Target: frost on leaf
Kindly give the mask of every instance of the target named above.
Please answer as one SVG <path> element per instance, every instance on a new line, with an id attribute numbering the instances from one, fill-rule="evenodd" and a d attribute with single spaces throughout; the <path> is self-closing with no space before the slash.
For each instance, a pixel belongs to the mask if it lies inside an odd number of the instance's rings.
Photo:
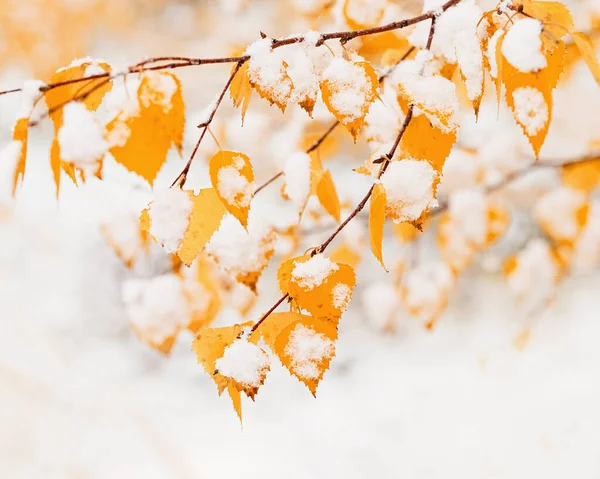
<path id="1" fill-rule="evenodd" d="M 214 155 L 210 160 L 209 167 L 211 182 L 220 199 L 229 212 L 238 219 L 245 229 L 247 227 L 250 204 L 255 189 L 254 182 L 254 175 L 252 165 L 249 158 L 245 154 L 232 151 L 225 151 L 221 150 Z"/>
<path id="2" fill-rule="evenodd" d="M 171 188 L 166 190 L 158 191 L 153 202 L 143 211 L 140 217 L 140 229 L 150 234 L 155 241 L 163 246 L 167 252 L 172 252 L 177 254 L 183 263 L 189 266 L 218 228 L 226 211 L 213 189 L 201 189 L 198 195 L 194 195 L 192 191 L 179 190 L 178 188 Z"/>
<path id="3" fill-rule="evenodd" d="M 207 246 L 206 251 L 215 261 L 219 267 L 238 281 L 256 292 L 256 284 L 263 270 L 267 267 L 268 263 L 274 252 L 276 237 L 272 226 L 262 218 L 251 215 L 247 230 L 242 227 L 232 216 L 226 216 L 223 220 L 220 227 Z"/>
<path id="4" fill-rule="evenodd" d="M 142 75 L 137 94 L 137 98 L 133 100 L 133 106 L 129 105 L 118 113 L 107 125 L 107 137 L 110 147 L 110 152 L 116 160 L 129 170 L 141 176 L 152 185 L 160 169 L 166 160 L 168 151 L 174 146 L 181 152 L 185 119 L 183 99 L 179 80 L 170 72 L 146 72 Z"/>
<path id="5" fill-rule="evenodd" d="M 76 182 L 74 166 L 63 163 L 58 137 L 59 132 L 64 122 L 64 107 L 75 98 L 81 97 L 80 102 L 89 110 L 96 110 L 104 97 L 112 88 L 112 81 L 108 78 L 99 78 L 86 81 L 70 83 L 48 90 L 44 94 L 50 117 L 54 126 L 54 138 L 51 150 L 51 167 L 56 187 L 56 192 L 58 196 L 60 181 L 60 172 L 61 168 Z M 86 59 L 81 61 L 75 60 L 69 67 L 62 68 L 52 75 L 50 83 L 60 83 L 87 77 L 89 71 L 110 72 L 112 67 L 105 63 Z"/>
<path id="6" fill-rule="evenodd" d="M 307 311 L 316 318 L 330 321 L 336 324 L 345 310 L 350 299 L 355 285 L 355 275 L 354 270 L 350 265 L 333 262 L 322 254 L 316 254 L 314 256 L 306 255 L 283 262 L 278 272 L 278 278 L 281 291 L 285 294 L 289 294 L 299 307 Z"/>
<path id="7" fill-rule="evenodd" d="M 321 84 L 321 90 L 323 101 L 329 110 L 348 130 L 356 141 L 357 136 L 372 103 L 378 96 L 378 77 L 369 62 L 354 62 L 345 60 L 341 58 L 334 58 L 324 72 Z"/>
<path id="8" fill-rule="evenodd" d="M 437 173 L 427 161 L 408 159 L 399 160 L 392 162 L 381 179 L 386 195 L 386 216 L 396 223 L 418 221 L 431 208 L 437 206 L 434 184 L 438 177 Z"/>
<path id="9" fill-rule="evenodd" d="M 250 56 L 247 73 L 251 84 L 254 87 L 261 97 L 267 99 L 271 104 L 275 104 L 284 112 L 294 87 L 293 83 L 287 72 L 287 65 L 282 59 L 278 50 L 271 49 L 272 39 L 268 38 L 264 38 L 255 42 L 247 48 L 245 54 Z"/>
<path id="10" fill-rule="evenodd" d="M 213 379 L 218 388 L 219 396 L 226 389 L 227 389 L 240 422 L 242 421 L 242 415 L 240 393 L 243 390 L 249 396 L 256 394 L 256 390 L 250 390 L 239 384 L 234 380 L 221 374 L 217 369 L 216 362 L 225 355 L 225 350 L 228 346 L 232 345 L 245 328 L 252 326 L 251 321 L 243 324 L 238 324 L 231 326 L 219 328 L 201 329 L 192 345 L 193 349 L 196 353 L 198 362 L 202 365 L 207 374 Z"/>
<path id="11" fill-rule="evenodd" d="M 369 219 L 369 233 L 371 250 L 384 269 L 386 269 L 382 257 L 382 244 L 384 231 L 385 219 L 386 193 L 385 189 L 381 183 L 377 183 L 374 187 L 370 200 Z"/>

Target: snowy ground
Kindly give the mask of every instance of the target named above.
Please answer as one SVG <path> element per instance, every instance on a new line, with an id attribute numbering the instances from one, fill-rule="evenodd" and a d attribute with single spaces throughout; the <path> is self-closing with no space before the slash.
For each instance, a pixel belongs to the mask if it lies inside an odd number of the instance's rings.
<path id="1" fill-rule="evenodd" d="M 136 340 L 125 318 L 119 296 L 119 283 L 126 272 L 91 225 L 84 222 L 82 208 L 66 208 L 59 213 L 51 202 L 34 205 L 24 200 L 19 211 L 26 220 L 4 222 L 1 241 L 0 298 L 0 467 L 0 478 L 85 478 L 340 477 L 594 478 L 600 475 L 600 389 L 597 382 L 600 359 L 598 318 L 600 274 L 565 284 L 552 308 L 525 322 L 517 312 L 503 282 L 491 276 L 465 280 L 436 330 L 429 334 L 406 319 L 395 337 L 383 337 L 367 325 L 357 297 L 343 322 L 337 357 L 320 387 L 316 401 L 301 384 L 277 366 L 261 390 L 255 404 L 245 401 L 243 431 L 226 396 L 219 398 L 211 380 L 196 363 L 187 337 L 180 341 L 172 357 L 164 359 Z M 513 345 L 516 334 L 530 324 L 532 337 L 521 352 Z"/>

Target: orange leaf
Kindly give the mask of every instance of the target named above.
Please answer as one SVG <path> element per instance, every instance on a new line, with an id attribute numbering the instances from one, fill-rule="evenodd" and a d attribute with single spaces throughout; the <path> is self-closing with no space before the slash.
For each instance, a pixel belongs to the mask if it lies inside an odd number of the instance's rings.
<path id="1" fill-rule="evenodd" d="M 584 191 L 589 193 L 595 189 L 600 183 L 600 157 L 599 157 L 592 160 L 574 164 L 563 166 L 561 170 L 562 180 L 564 184 L 572 188 Z"/>
<path id="2" fill-rule="evenodd" d="M 594 47 L 588 36 L 583 33 L 577 32 L 572 32 L 571 35 L 574 41 L 596 82 L 600 85 L 600 64 L 596 56 Z"/>
<path id="3" fill-rule="evenodd" d="M 369 219 L 369 233 L 371 250 L 382 266 L 387 271 L 382 258 L 382 244 L 384 231 L 385 219 L 386 193 L 382 184 L 377 183 L 374 187 L 370 200 Z"/>
<path id="4" fill-rule="evenodd" d="M 191 332 L 196 333 L 202 328 L 210 324 L 218 313 L 221 307 L 221 301 L 217 287 L 211 275 L 211 268 L 208 260 L 204 255 L 200 255 L 192 267 L 196 268 L 192 283 L 185 286 L 184 292 L 190 306 L 191 316 L 190 321 L 187 327 Z"/>
<path id="5" fill-rule="evenodd" d="M 356 141 L 357 136 L 372 103 L 378 96 L 378 78 L 372 66 L 367 62 L 352 62 L 339 58 L 335 58 L 323 74 L 323 79 L 321 83 L 321 90 L 323 101 L 329 110 L 348 130 Z"/>
<path id="6" fill-rule="evenodd" d="M 144 178 L 152 185 L 158 172 L 166 160 L 168 152 L 173 144 L 180 152 L 182 147 L 184 123 L 184 106 L 179 79 L 169 72 L 145 72 L 142 77 L 137 93 L 137 108 L 121 111 L 107 126 L 107 138 L 110 145 L 110 152 L 116 160 L 128 169 Z"/>
<path id="7" fill-rule="evenodd" d="M 562 71 L 562 65 L 565 52 L 564 43 L 559 42 L 552 51 L 548 50 L 544 52 L 547 62 L 547 66 L 538 71 L 528 72 L 522 72 L 513 66 L 502 55 L 502 81 L 506 89 L 506 99 L 513 112 L 515 119 L 522 129 L 532 146 L 537 158 L 543 144 L 551 122 L 553 101 L 552 92 L 558 83 L 558 79 Z"/>
<path id="8" fill-rule="evenodd" d="M 291 374 L 295 376 L 308 387 L 312 394 L 316 397 L 316 389 L 325 372 L 329 367 L 331 360 L 335 355 L 335 343 L 338 335 L 336 325 L 323 320 L 304 315 L 298 315 L 302 318 L 290 324 L 276 338 L 273 351 Z"/>
<path id="9" fill-rule="evenodd" d="M 436 171 L 441 175 L 446 160 L 456 142 L 457 136 L 456 131 L 453 130 L 446 132 L 432 123 L 426 115 L 422 114 L 414 114 L 405 131 L 400 144 L 402 149 L 410 156 L 416 159 L 423 160 L 427 160 Z"/>
<path id="10" fill-rule="evenodd" d="M 537 19 L 544 23 L 543 29 L 548 39 L 548 44 L 558 42 L 564 35 L 568 33 L 573 26 L 573 18 L 571 13 L 568 8 L 563 3 L 548 1 L 525 0 L 522 2 L 524 14 Z"/>
<path id="11" fill-rule="evenodd" d="M 209 167 L 212 186 L 229 212 L 238 219 L 243 226 L 247 228 L 249 209 L 254 190 L 254 175 L 252 165 L 249 159 L 245 154 L 237 152 L 220 150 L 210 159 Z"/>
<path id="12" fill-rule="evenodd" d="M 289 294 L 292 299 L 296 301 L 299 307 L 307 311 L 317 318 L 330 321 L 336 324 L 350 301 L 355 283 L 355 276 L 354 269 L 347 264 L 335 263 L 320 253 L 313 256 L 305 255 L 289 260 L 282 264 L 278 272 L 278 277 L 280 288 L 284 294 Z"/>
<path id="13" fill-rule="evenodd" d="M 328 169 L 322 173 L 317 184 L 317 188 L 316 193 L 320 203 L 327 212 L 339 223 L 341 222 L 340 213 L 340 204 L 336 188 L 330 173 Z"/>

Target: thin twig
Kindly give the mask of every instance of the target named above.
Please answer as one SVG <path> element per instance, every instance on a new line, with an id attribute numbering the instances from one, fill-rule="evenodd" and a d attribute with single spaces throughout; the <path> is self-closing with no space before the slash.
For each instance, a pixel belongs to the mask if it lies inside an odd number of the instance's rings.
<path id="1" fill-rule="evenodd" d="M 187 179 L 187 175 L 199 147 L 210 125 L 211 124 L 220 105 L 234 78 L 240 69 L 244 62 L 245 61 L 240 61 L 233 70 L 219 96 L 207 121 L 202 124 L 203 130 L 193 150 L 191 155 L 183 169 L 175 179 L 171 185 L 172 187 L 179 182 L 180 188 L 183 188 Z"/>

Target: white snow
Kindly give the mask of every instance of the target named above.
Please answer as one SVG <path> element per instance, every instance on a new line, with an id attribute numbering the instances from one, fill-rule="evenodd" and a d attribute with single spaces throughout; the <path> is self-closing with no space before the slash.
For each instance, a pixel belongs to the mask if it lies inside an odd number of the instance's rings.
<path id="1" fill-rule="evenodd" d="M 285 179 L 285 184 L 284 193 L 290 200 L 299 211 L 305 206 L 310 192 L 311 182 L 311 173 L 310 156 L 303 152 L 296 152 L 288 157 L 283 167 L 283 171 Z"/>
<path id="2" fill-rule="evenodd" d="M 223 375 L 231 378 L 242 385 L 248 387 L 256 387 L 260 386 L 269 368 L 270 362 L 269 358 L 265 352 L 258 346 L 245 339 L 240 338 L 235 341 L 225 349 L 223 356 L 216 361 L 216 369 Z"/>
<path id="3" fill-rule="evenodd" d="M 382 331 L 389 327 L 399 310 L 400 304 L 398 291 L 394 287 L 389 281 L 376 281 L 365 288 L 361 296 L 362 309 L 369 323 L 378 330 Z"/>
<path id="4" fill-rule="evenodd" d="M 281 57 L 288 65 L 286 71 L 292 82 L 293 88 L 289 101 L 295 103 L 299 103 L 305 101 L 316 101 L 319 89 L 319 77 L 316 72 L 311 58 L 311 50 L 319 49 L 313 43 L 306 40 L 303 42 L 287 46 L 281 50 Z"/>
<path id="5" fill-rule="evenodd" d="M 93 113 L 81 102 L 71 102 L 64 106 L 63 113 L 64 122 L 58 133 L 61 159 L 73 164 L 84 171 L 87 176 L 93 175 L 98 168 L 98 164 L 103 158 L 108 149 L 109 145 L 104 136 L 104 130 L 94 117 Z"/>
<path id="6" fill-rule="evenodd" d="M 176 187 L 174 188 L 159 188 L 154 191 L 153 200 L 149 206 L 150 226 L 150 233 L 164 248 L 166 252 L 173 253 L 177 251 L 189 224 L 190 216 L 192 211 L 193 203 L 187 192 Z"/>
<path id="7" fill-rule="evenodd" d="M 323 80 L 328 81 L 332 92 L 329 102 L 334 111 L 342 117 L 344 122 L 350 122 L 365 115 L 369 103 L 371 84 L 363 68 L 353 62 L 345 60 L 342 58 L 334 58 L 326 69 L 323 74 Z"/>
<path id="8" fill-rule="evenodd" d="M 292 81 L 286 72 L 286 69 L 278 51 L 271 49 L 272 38 L 265 38 L 256 41 L 246 49 L 245 54 L 250 56 L 248 74 L 251 81 L 259 86 L 261 90 L 271 97 L 275 102 L 286 105 L 293 87 Z"/>
<path id="9" fill-rule="evenodd" d="M 352 292 L 349 286 L 344 283 L 337 283 L 332 290 L 332 303 L 335 308 L 339 310 L 345 311 L 349 302 L 351 298 Z"/>
<path id="10" fill-rule="evenodd" d="M 218 178 L 217 189 L 220 195 L 224 198 L 227 203 L 242 208 L 248 208 L 255 188 L 253 182 L 249 182 L 246 177 L 242 175 L 238 169 L 233 165 L 220 168 L 217 175 Z"/>
<path id="11" fill-rule="evenodd" d="M 478 37 L 475 32 L 465 31 L 460 32 L 456 35 L 454 43 L 456 56 L 459 67 L 464 78 L 468 96 L 470 100 L 474 100 L 482 95 L 484 78 L 483 63 L 483 55 Z"/>
<path id="12" fill-rule="evenodd" d="M 534 136 L 545 127 L 549 119 L 548 107 L 542 93 L 535 88 L 527 86 L 518 88 L 513 91 L 513 98 L 516 118 L 523 126 L 526 132 L 530 136 Z"/>
<path id="13" fill-rule="evenodd" d="M 541 38 L 542 28 L 542 23 L 536 19 L 530 18 L 523 18 L 515 21 L 510 29 L 505 36 L 502 45 L 502 53 L 508 62 L 514 67 L 522 72 L 528 72 L 537 71 L 547 66 L 547 62 L 546 58 L 542 52 L 542 42 Z"/>
<path id="14" fill-rule="evenodd" d="M 385 186 L 387 203 L 386 208 L 394 213 L 393 221 L 399 223 L 418 219 L 424 211 L 437 205 L 437 201 L 433 195 L 433 183 L 437 174 L 428 162 L 411 159 L 405 159 L 392 162 L 382 177 L 380 182 Z"/>
<path id="15" fill-rule="evenodd" d="M 322 254 L 316 254 L 306 261 L 304 262 L 296 262 L 293 270 L 292 271 L 292 277 L 297 284 L 306 291 L 309 291 L 319 286 L 333 273 L 340 268 L 333 262 Z"/>
<path id="16" fill-rule="evenodd" d="M 285 354 L 291 358 L 291 365 L 295 372 L 300 376 L 307 379 L 317 379 L 320 375 L 320 371 L 319 366 L 324 360 L 332 357 L 335 353 L 334 344 L 329 338 L 311 328 L 305 326 L 301 324 L 297 324 L 296 328 L 290 333 L 289 341 L 285 349 Z"/>

